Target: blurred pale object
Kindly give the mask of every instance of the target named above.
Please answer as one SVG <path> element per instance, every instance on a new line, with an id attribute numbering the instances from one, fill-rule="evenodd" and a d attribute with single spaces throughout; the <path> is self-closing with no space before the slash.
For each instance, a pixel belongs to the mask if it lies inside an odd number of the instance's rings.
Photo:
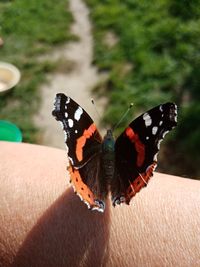
<path id="1" fill-rule="evenodd" d="M 0 36 L 0 46 L 1 48 L 4 44 L 4 42 L 2 38 Z"/>
<path id="2" fill-rule="evenodd" d="M 9 63 L 1 62 L 0 63 L 0 92 L 2 92 L 10 89 L 16 85 L 17 85 L 20 79 L 21 75 L 19 70 L 13 65 Z"/>

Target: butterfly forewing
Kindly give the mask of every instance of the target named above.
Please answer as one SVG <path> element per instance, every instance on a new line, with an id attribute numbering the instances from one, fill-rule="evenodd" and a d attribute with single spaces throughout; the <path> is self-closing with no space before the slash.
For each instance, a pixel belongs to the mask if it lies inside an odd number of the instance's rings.
<path id="1" fill-rule="evenodd" d="M 56 118 L 58 120 L 62 122 L 64 132 L 66 136 L 66 140 L 65 141 L 68 148 L 68 154 L 70 161 L 73 166 L 78 168 L 82 166 L 97 153 L 100 149 L 102 139 L 93 121 L 86 111 L 73 100 L 69 97 L 65 96 L 66 95 L 60 93 L 56 95 L 56 97 L 54 105 L 55 107 L 52 113 Z"/>

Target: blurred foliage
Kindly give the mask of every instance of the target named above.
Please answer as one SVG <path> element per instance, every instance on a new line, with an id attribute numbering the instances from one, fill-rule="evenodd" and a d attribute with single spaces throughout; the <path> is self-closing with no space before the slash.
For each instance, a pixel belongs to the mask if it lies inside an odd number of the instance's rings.
<path id="1" fill-rule="evenodd" d="M 134 103 L 135 116 L 136 114 L 162 102 L 173 101 L 177 103 L 179 111 L 178 126 L 173 133 L 168 136 L 163 147 L 163 153 L 161 165 L 163 170 L 180 175 L 186 175 L 196 177 L 200 175 L 199 167 L 200 163 L 200 94 L 199 86 L 200 82 L 200 0 L 191 1 L 187 0 L 180 1 L 164 0 L 141 1 L 137 0 L 86 0 L 91 11 L 91 18 L 94 24 L 95 52 L 94 63 L 98 65 L 100 71 L 107 72 L 108 76 L 105 82 L 98 87 L 98 93 L 106 95 L 110 98 L 104 120 L 108 124 L 112 124 L 116 122 L 130 102 Z M 124 127 L 130 121 L 132 116 L 129 116 L 122 126 Z"/>
<path id="2" fill-rule="evenodd" d="M 22 74 L 22 78 L 19 84 L 16 88 L 0 95 L 0 119 L 10 120 L 19 126 L 23 133 L 23 141 L 28 142 L 37 142 L 37 130 L 34 125 L 32 117 L 37 111 L 40 98 L 37 90 L 40 84 L 45 81 L 46 74 L 52 72 L 56 67 L 56 63 L 46 59 L 41 60 L 41 56 L 47 55 L 53 49 L 63 43 L 74 38 L 70 33 L 69 28 L 73 19 L 68 11 L 68 4 L 66 0 L 61 0 L 55 3 L 53 0 L 45 0 L 41 1 L 33 0 L 27 2 L 26 0 L 20 0 L 10 1 L 0 1 L 0 37 L 4 40 L 4 45 L 0 49 L 0 57 L 1 61 L 9 62 L 17 66 Z"/>

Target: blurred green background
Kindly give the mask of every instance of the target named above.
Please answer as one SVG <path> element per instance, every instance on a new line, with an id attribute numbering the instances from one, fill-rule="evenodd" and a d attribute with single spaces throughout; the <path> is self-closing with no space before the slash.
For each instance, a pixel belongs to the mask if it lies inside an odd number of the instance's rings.
<path id="1" fill-rule="evenodd" d="M 111 125 L 119 119 L 130 102 L 134 102 L 134 116 L 162 102 L 173 101 L 178 105 L 178 126 L 163 143 L 160 161 L 160 170 L 169 173 L 196 178 L 200 176 L 200 92 L 199 88 L 200 80 L 200 0 L 179 0 L 175 1 L 169 0 L 154 0 L 150 1 L 128 0 L 121 1 L 117 0 L 86 0 L 90 12 L 90 16 L 93 27 L 93 37 L 95 42 L 93 63 L 98 66 L 99 72 L 106 73 L 106 78 L 94 88 L 97 95 L 102 95 L 108 97 L 108 105 L 103 120 L 106 125 Z M 0 118 L 13 121 L 21 128 L 26 142 L 38 142 L 37 130 L 30 118 L 36 112 L 40 99 L 37 88 L 45 79 L 45 74 L 55 71 L 60 62 L 51 63 L 47 60 L 39 61 L 39 57 L 59 45 L 75 38 L 70 32 L 69 28 L 72 22 L 72 17 L 68 10 L 68 1 L 62 0 L 55 2 L 51 0 L 36 1 L 15 0 L 15 1 L 0 1 L 0 35 L 5 40 L 6 45 L 0 48 L 0 59 L 14 64 L 22 70 L 22 81 L 19 86 L 21 90 L 14 90 L 0 98 Z M 133 114 L 129 115 L 121 125 L 120 131 L 132 120 Z"/>
<path id="2" fill-rule="evenodd" d="M 55 72 L 60 62 L 54 62 L 48 58 L 48 53 L 65 42 L 76 38 L 71 35 L 69 28 L 72 21 L 72 17 L 68 10 L 68 1 L 64 0 L 60 0 L 56 3 L 52 0 L 45 0 L 41 1 L 35 0 L 28 1 L 24 0 L 9 1 L 9 0 L 0 1 L 0 36 L 3 40 L 4 44 L 0 49 L 0 60 L 11 63 L 18 67 L 22 73 L 22 78 L 16 90 L 12 90 L 8 93 L 0 96 L 0 119 L 4 119 L 9 120 L 17 124 L 22 131 L 24 141 L 34 143 L 38 142 L 38 130 L 31 119 L 38 110 L 40 99 L 40 95 L 38 89 L 41 84 L 45 82 L 47 73 Z M 45 54 L 47 56 L 44 60 Z"/>
<path id="3" fill-rule="evenodd" d="M 122 1 L 116 0 L 86 0 L 91 10 L 91 18 L 94 25 L 95 51 L 94 63 L 98 65 L 99 71 L 105 71 L 109 73 L 107 80 L 96 88 L 97 92 L 108 95 L 109 99 L 109 103 L 104 120 L 109 124 L 118 119 L 129 102 L 133 102 L 135 114 L 163 102 L 170 101 L 174 101 L 178 106 L 178 127 L 170 134 L 162 147 L 160 169 L 165 172 L 176 174 L 196 177 L 200 176 L 200 87 L 200 0 L 195 0 L 191 1 L 187 0 L 154 0 L 150 1 L 146 0 L 126 0 Z M 126 126 L 130 118 L 129 116 L 122 126 Z"/>

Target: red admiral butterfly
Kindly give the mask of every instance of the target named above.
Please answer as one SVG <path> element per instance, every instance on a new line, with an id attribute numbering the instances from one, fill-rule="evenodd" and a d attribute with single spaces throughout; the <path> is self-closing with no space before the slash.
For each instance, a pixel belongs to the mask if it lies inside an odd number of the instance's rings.
<path id="1" fill-rule="evenodd" d="M 157 165 L 157 154 L 160 148 L 160 144 L 164 137 L 177 123 L 177 106 L 173 103 L 165 103 L 153 108 L 132 121 L 129 125 L 115 141 L 113 135 L 112 130 L 108 130 L 104 138 L 102 139 L 93 121 L 83 108 L 70 98 L 62 94 L 57 94 L 55 101 L 55 108 L 52 113 L 56 120 L 61 121 L 66 138 L 65 142 L 68 148 L 68 155 L 70 164 L 68 168 L 75 191 L 90 209 L 103 212 L 105 208 L 105 201 L 110 191 L 111 193 L 113 206 L 123 203 L 129 204 L 131 198 L 145 186 L 146 186 Z"/>

